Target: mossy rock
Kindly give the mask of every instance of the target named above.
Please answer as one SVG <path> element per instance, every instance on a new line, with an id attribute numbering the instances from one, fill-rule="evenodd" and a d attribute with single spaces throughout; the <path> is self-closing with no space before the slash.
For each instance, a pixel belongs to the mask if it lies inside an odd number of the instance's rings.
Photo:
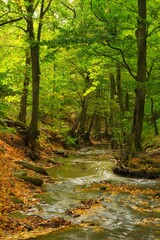
<path id="1" fill-rule="evenodd" d="M 41 186 L 43 183 L 42 179 L 41 178 L 26 176 L 28 175 L 23 175 L 19 177 L 21 178 L 21 179 L 30 183 L 37 186 Z"/>
<path id="2" fill-rule="evenodd" d="M 14 196 L 12 198 L 11 196 L 11 201 L 16 204 L 24 204 L 24 202 L 20 199 Z"/>
<path id="3" fill-rule="evenodd" d="M 27 172 L 24 170 L 16 170 L 14 173 L 15 176 L 19 177 L 23 176 L 27 176 Z"/>
<path id="4" fill-rule="evenodd" d="M 14 175 L 25 181 L 29 182 L 34 185 L 39 186 L 41 186 L 43 183 L 42 179 L 37 177 L 31 177 L 27 175 L 26 171 L 22 170 L 19 170 L 17 171 L 13 174 L 16 174 Z"/>
<path id="5" fill-rule="evenodd" d="M 31 164 L 27 162 L 21 161 L 17 161 L 16 163 L 24 167 L 25 168 L 30 169 L 36 172 L 37 173 L 42 174 L 48 176 L 48 175 L 47 171 L 43 168 L 36 165 Z"/>

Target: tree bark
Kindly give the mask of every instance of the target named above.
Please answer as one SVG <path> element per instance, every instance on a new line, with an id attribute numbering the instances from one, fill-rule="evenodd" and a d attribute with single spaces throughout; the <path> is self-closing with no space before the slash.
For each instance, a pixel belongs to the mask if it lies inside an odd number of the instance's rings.
<path id="1" fill-rule="evenodd" d="M 98 141 L 101 139 L 100 131 L 101 129 L 101 118 L 98 113 L 95 113 L 94 120 L 94 139 Z"/>
<path id="2" fill-rule="evenodd" d="M 131 135 L 133 137 L 135 150 L 138 152 L 142 150 L 141 140 L 142 138 L 143 121 L 144 117 L 145 96 L 145 92 L 146 92 L 145 88 L 146 82 L 146 0 L 138 0 L 138 25 L 136 33 L 137 37 L 138 58 L 137 65 L 137 86 L 135 90 L 136 97 L 135 98 L 135 104 L 134 109 L 132 126 Z"/>
<path id="3" fill-rule="evenodd" d="M 129 99 L 129 94 L 130 93 L 126 92 L 125 97 L 125 111 L 129 111 L 130 110 Z"/>
<path id="4" fill-rule="evenodd" d="M 114 100 L 116 92 L 116 87 L 114 75 L 111 73 L 110 74 L 109 78 L 110 76 L 110 96 L 111 100 Z M 113 108 L 111 104 L 110 110 L 110 114 L 109 121 L 111 128 L 113 127 L 113 112 L 112 114 Z M 112 133 L 111 134 L 112 136 Z"/>
<path id="5" fill-rule="evenodd" d="M 33 20 L 34 10 L 33 2 L 32 0 L 28 0 L 28 3 L 26 7 L 27 13 L 27 20 L 26 18 L 27 24 L 27 28 L 29 36 L 30 49 L 31 55 L 32 76 L 32 112 L 31 121 L 29 126 L 27 130 L 26 142 L 30 145 L 32 150 L 36 152 L 38 149 L 38 145 L 37 141 L 39 134 L 38 126 L 39 114 L 39 91 L 40 75 L 40 71 L 39 50 L 39 46 L 41 34 L 42 24 L 42 19 L 44 14 L 43 10 L 44 6 L 44 0 L 42 0 L 41 5 L 40 11 L 40 15 L 38 27 L 37 37 L 35 37 L 34 24 Z"/>
<path id="6" fill-rule="evenodd" d="M 123 99 L 122 93 L 121 78 L 121 71 L 120 66 L 117 62 L 116 66 L 117 70 L 117 90 L 118 98 L 119 106 L 122 114 L 124 112 Z"/>
<path id="7" fill-rule="evenodd" d="M 151 120 L 154 127 L 155 135 L 155 136 L 159 134 L 158 130 L 157 121 L 156 123 L 157 118 L 155 113 L 154 110 L 154 102 L 152 98 L 150 98 L 151 102 Z"/>
<path id="8" fill-rule="evenodd" d="M 20 110 L 18 118 L 19 120 L 20 121 L 26 124 L 27 108 L 27 102 L 28 92 L 28 88 L 30 80 L 29 73 L 29 69 L 31 64 L 31 60 L 30 53 L 29 49 L 26 49 L 26 64 L 25 75 L 24 79 L 23 90 L 21 98 L 20 106 Z"/>
<path id="9" fill-rule="evenodd" d="M 80 117 L 79 125 L 78 134 L 78 140 L 80 144 L 86 143 L 85 142 L 85 136 L 86 128 L 87 112 L 89 97 L 89 93 L 86 97 L 85 95 L 84 98 L 82 102 L 82 109 Z M 91 87 L 92 83 L 92 79 L 89 78 L 89 75 L 87 75 L 87 77 L 85 79 L 86 83 L 86 87 L 89 88 Z"/>

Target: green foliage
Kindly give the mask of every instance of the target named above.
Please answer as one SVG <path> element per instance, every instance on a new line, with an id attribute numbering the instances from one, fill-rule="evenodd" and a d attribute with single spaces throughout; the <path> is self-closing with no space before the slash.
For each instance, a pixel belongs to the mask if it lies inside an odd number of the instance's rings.
<path id="1" fill-rule="evenodd" d="M 128 136 L 130 132 L 132 121 L 133 108 L 135 97 L 134 90 L 136 86 L 135 78 L 137 69 L 137 45 L 135 33 L 137 26 L 137 2 L 133 1 L 121 0 L 117 2 L 102 0 L 98 1 L 94 0 L 90 1 L 86 0 L 63 1 L 63 2 L 57 0 L 52 2 L 42 22 L 43 25 L 41 42 L 33 41 L 33 46 L 38 43 L 40 47 L 40 60 L 41 76 L 39 105 L 40 119 L 48 118 L 51 125 L 56 129 L 63 132 L 71 128 L 82 109 L 82 104 L 85 97 L 89 98 L 87 109 L 87 116 L 90 121 L 95 113 L 101 117 L 103 123 L 101 129 L 104 130 L 106 120 L 110 125 L 115 137 L 122 145 L 124 142 L 124 135 Z M 9 5 L 2 3 L 0 7 L 0 11 L 1 15 L 0 22 L 7 21 L 19 17 L 23 18 L 19 21 L 2 27 L 0 32 L 1 44 L 0 59 L 1 63 L 0 68 L 0 112 L 1 116 L 11 115 L 11 117 L 17 117 L 19 113 L 20 100 L 22 93 L 24 79 L 26 71 L 25 58 L 26 48 L 29 46 L 28 37 L 25 32 L 26 30 L 26 1 L 10 1 Z M 147 43 L 148 52 L 147 57 L 148 76 L 145 115 L 144 132 L 146 132 L 150 126 L 151 112 L 151 104 L 149 99 L 153 97 L 154 103 L 154 112 L 158 115 L 160 111 L 159 104 L 159 90 L 160 86 L 159 75 L 159 70 L 160 66 L 159 59 L 159 42 L 160 38 L 159 27 L 159 8 L 155 7 L 159 4 L 159 0 L 147 1 L 147 26 L 148 30 Z M 117 94 L 117 83 L 115 91 L 115 98 L 111 100 L 110 95 L 111 88 L 109 77 L 110 73 L 114 74 L 116 83 L 116 63 L 120 64 L 121 68 L 121 81 L 123 106 L 125 103 L 125 93 L 129 93 L 129 111 L 122 114 L 120 111 Z M 27 119 L 30 119 L 32 98 L 31 91 L 31 82 L 28 93 L 27 110 Z M 37 28 L 39 12 L 39 5 L 33 18 L 34 22 L 35 34 L 37 34 Z M 71 145 L 75 143 L 75 139 L 66 136 L 66 141 Z M 87 83 L 87 75 L 92 82 L 90 86 Z M 113 122 L 111 125 L 110 120 L 111 113 L 113 116 Z M 159 114 L 156 122 L 159 124 Z"/>
<path id="2" fill-rule="evenodd" d="M 0 133 L 8 133 L 15 134 L 18 132 L 14 129 L 16 128 L 8 127 L 8 126 L 4 124 L 2 126 L 0 123 Z M 1 121 L 1 120 L 0 119 L 0 121 Z"/>
<path id="3" fill-rule="evenodd" d="M 66 144 L 67 144 L 68 147 L 74 147 L 78 144 L 76 143 L 77 139 L 72 137 L 68 135 L 64 135 L 64 139 Z"/>

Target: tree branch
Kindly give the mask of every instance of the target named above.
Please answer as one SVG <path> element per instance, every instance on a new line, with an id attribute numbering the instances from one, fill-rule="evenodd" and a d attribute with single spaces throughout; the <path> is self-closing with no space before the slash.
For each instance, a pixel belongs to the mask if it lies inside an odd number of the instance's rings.
<path id="1" fill-rule="evenodd" d="M 73 9 L 67 5 L 63 2 L 61 0 L 62 5 L 63 5 L 68 9 L 72 11 L 74 15 L 74 20 L 76 17 L 76 13 L 75 9 Z"/>
<path id="2" fill-rule="evenodd" d="M 107 40 L 107 46 L 108 46 L 112 49 L 119 51 L 122 57 L 123 63 L 124 61 L 124 66 L 128 71 L 133 78 L 136 79 L 138 78 L 133 74 L 133 73 L 125 58 L 124 53 L 125 52 L 121 51 L 123 50 L 117 47 L 112 46 Z"/>
<path id="3" fill-rule="evenodd" d="M 7 12 L 4 13 L 4 14 L 0 16 L 0 18 L 2 18 L 9 13 Z"/>
<path id="4" fill-rule="evenodd" d="M 5 25 L 11 23 L 19 21 L 23 19 L 23 17 L 20 17 L 16 19 L 13 19 L 3 22 L 0 23 L 0 27 Z"/>
<path id="5" fill-rule="evenodd" d="M 149 81 L 151 74 L 153 68 L 156 61 L 160 59 L 160 57 L 157 56 L 155 59 L 153 59 L 152 63 L 149 70 L 148 69 L 147 74 L 148 76 L 147 81 Z"/>
<path id="6" fill-rule="evenodd" d="M 22 30 L 26 33 L 27 33 L 27 30 L 24 28 L 20 26 L 18 26 L 16 27 Z"/>
<path id="7" fill-rule="evenodd" d="M 94 15 L 99 21 L 103 22 L 107 22 L 108 24 L 108 21 L 100 18 L 94 11 L 93 8 L 93 0 L 91 0 L 90 3 L 91 9 Z"/>
<path id="8" fill-rule="evenodd" d="M 45 14 L 48 10 L 51 4 L 52 0 L 50 0 L 46 8 L 43 12 L 43 17 Z"/>
<path id="9" fill-rule="evenodd" d="M 33 13 L 34 13 L 40 1 L 41 0 L 38 0 L 36 3 L 34 8 L 33 9 Z"/>

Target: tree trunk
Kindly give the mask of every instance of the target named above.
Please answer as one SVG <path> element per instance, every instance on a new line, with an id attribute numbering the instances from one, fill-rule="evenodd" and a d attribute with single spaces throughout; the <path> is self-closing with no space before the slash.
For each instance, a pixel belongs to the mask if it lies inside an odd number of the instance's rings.
<path id="1" fill-rule="evenodd" d="M 93 114 L 93 115 L 90 122 L 89 127 L 87 131 L 87 133 L 86 131 L 83 139 L 83 140 L 85 144 L 85 145 L 90 146 L 92 145 L 92 143 L 90 139 L 91 131 L 93 126 L 95 114 Z"/>
<path id="2" fill-rule="evenodd" d="M 110 84 L 111 88 L 110 95 L 111 93 L 110 98 L 113 100 L 116 94 L 116 85 L 114 76 L 111 72 L 109 78 L 110 76 Z"/>
<path id="3" fill-rule="evenodd" d="M 151 119 L 154 127 L 155 135 L 155 136 L 158 135 L 158 128 L 156 120 L 157 120 L 156 115 L 154 111 L 154 103 L 152 98 L 150 98 L 151 102 Z"/>
<path id="4" fill-rule="evenodd" d="M 34 26 L 33 20 L 34 10 L 33 2 L 32 0 L 28 0 L 28 5 L 26 6 L 27 12 L 27 20 L 26 18 L 28 29 L 29 39 L 31 56 L 32 68 L 32 112 L 31 121 L 29 127 L 27 131 L 27 139 L 28 143 L 31 147 L 31 149 L 36 153 L 38 149 L 38 145 L 37 141 L 39 134 L 38 126 L 39 114 L 39 91 L 40 75 L 40 71 L 39 50 L 39 46 L 41 33 L 42 25 L 42 19 L 45 12 L 43 12 L 44 4 L 44 0 L 41 1 L 40 17 L 38 27 L 37 37 L 35 37 Z"/>
<path id="5" fill-rule="evenodd" d="M 109 126 L 107 113 L 105 111 L 105 126 L 104 137 L 108 140 L 110 140 L 111 139 L 111 135 Z"/>
<path id="6" fill-rule="evenodd" d="M 79 123 L 78 135 L 78 139 L 80 140 L 78 140 L 80 144 L 83 144 L 85 139 L 85 135 L 86 123 L 87 115 L 88 101 L 89 97 L 88 95 L 84 97 L 82 104 L 82 108 L 81 115 Z"/>
<path id="7" fill-rule="evenodd" d="M 84 144 L 85 142 L 85 136 L 86 128 L 87 112 L 89 97 L 89 93 L 88 95 L 84 96 L 84 98 L 82 102 L 82 109 L 80 117 L 79 125 L 78 136 L 78 140 L 80 144 Z M 89 78 L 89 75 L 87 75 L 86 80 L 85 78 L 87 88 L 90 88 L 92 84 L 92 79 Z"/>
<path id="8" fill-rule="evenodd" d="M 113 111 L 114 113 L 114 109 L 112 105 L 112 103 L 110 109 L 110 114 L 109 123 L 111 130 L 111 145 L 112 149 L 116 149 L 118 148 L 118 144 L 114 137 L 115 137 L 114 134 L 113 128 L 115 124 L 114 123 L 114 119 L 113 115 L 114 117 Z M 111 96 L 110 95 L 112 101 L 113 100 L 115 99 L 116 89 L 116 85 L 114 76 L 111 72 L 110 74 L 110 78 L 111 94 L 110 92 Z"/>
<path id="9" fill-rule="evenodd" d="M 68 132 L 68 136 L 69 135 L 72 137 L 77 137 L 76 131 L 78 127 L 79 122 L 80 122 L 82 111 L 81 111 L 76 120 L 72 127 Z"/>
<path id="10" fill-rule="evenodd" d="M 18 116 L 19 121 L 20 121 L 26 124 L 27 107 L 27 102 L 28 92 L 28 88 L 30 80 L 29 74 L 30 76 L 29 70 L 31 63 L 30 51 L 27 47 L 26 52 L 26 68 L 24 81 L 23 90 L 21 98 L 20 107 L 19 118 Z"/>
<path id="11" fill-rule="evenodd" d="M 125 111 L 129 111 L 130 107 L 129 102 L 129 96 L 128 92 L 126 92 L 125 97 Z"/>
<path id="12" fill-rule="evenodd" d="M 145 94 L 146 90 L 145 91 L 146 79 L 146 0 L 138 0 L 138 27 L 136 32 L 137 38 L 138 55 L 137 68 L 137 87 L 135 90 L 136 97 L 135 98 L 135 103 L 134 110 L 132 127 L 131 136 L 133 137 L 135 150 L 138 152 L 142 150 L 141 142 L 143 125 L 144 113 L 145 98 Z"/>
<path id="13" fill-rule="evenodd" d="M 113 74 L 111 72 L 109 78 L 110 76 L 110 88 L 111 92 L 110 90 L 110 96 L 111 100 L 114 100 L 116 92 L 115 79 Z M 109 122 L 112 130 L 113 124 L 113 110 L 114 112 L 112 105 L 112 103 L 110 109 L 110 113 Z M 112 136 L 112 131 L 111 134 Z"/>
<path id="14" fill-rule="evenodd" d="M 31 121 L 30 125 L 28 129 L 29 141 L 31 145 L 32 150 L 35 151 L 37 150 L 37 139 L 39 135 L 38 125 L 39 113 L 39 89 L 40 75 L 39 56 L 39 46 L 37 45 L 33 47 L 31 45 L 31 50 L 32 68 L 32 114 Z"/>
<path id="15" fill-rule="evenodd" d="M 118 98 L 119 106 L 122 114 L 124 112 L 123 99 L 122 93 L 121 78 L 121 71 L 120 66 L 117 62 L 116 68 L 117 66 L 117 90 Z"/>
<path id="16" fill-rule="evenodd" d="M 94 122 L 94 139 L 98 141 L 101 139 L 100 130 L 101 132 L 101 118 L 98 113 L 95 113 Z"/>

